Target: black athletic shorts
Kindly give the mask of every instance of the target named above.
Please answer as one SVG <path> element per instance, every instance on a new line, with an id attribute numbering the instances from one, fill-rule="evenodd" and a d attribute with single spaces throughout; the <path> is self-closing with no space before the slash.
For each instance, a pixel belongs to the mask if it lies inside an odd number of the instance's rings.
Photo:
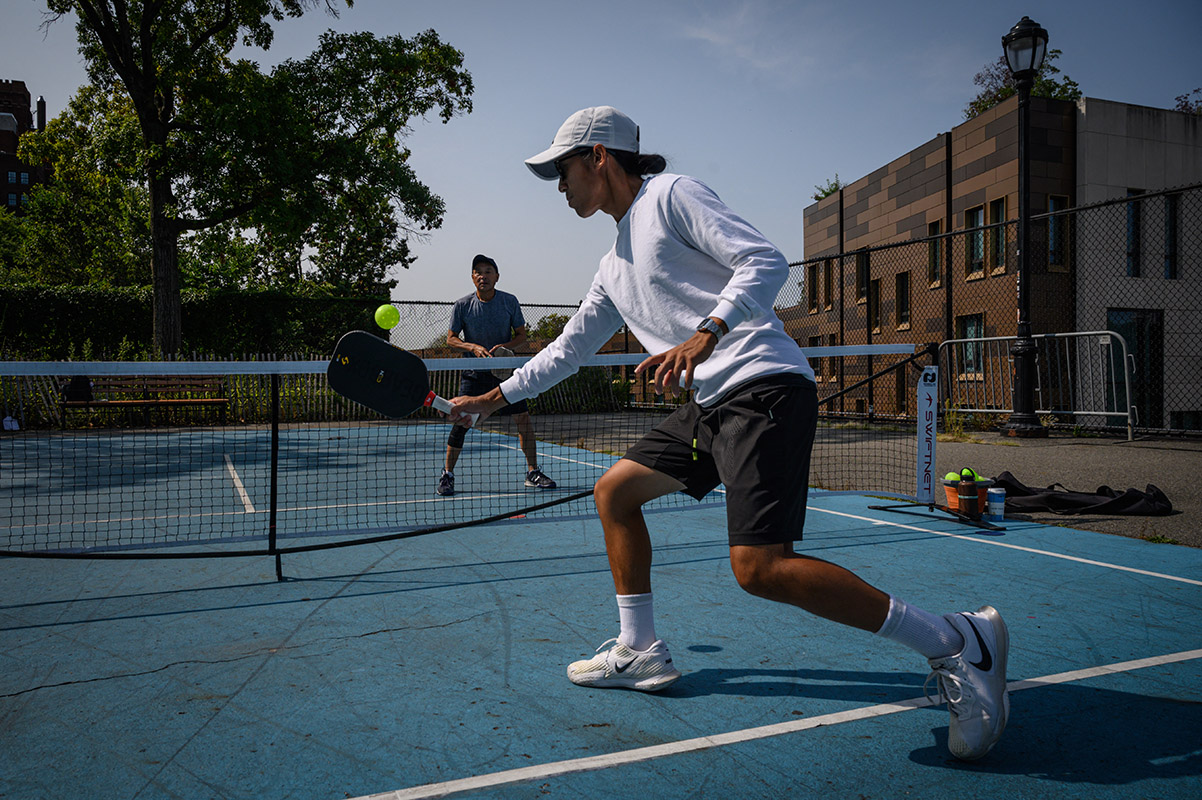
<path id="1" fill-rule="evenodd" d="M 485 394 L 500 386 L 502 381 L 491 372 L 487 370 L 466 370 L 461 374 L 460 389 L 460 396 L 476 396 Z M 520 400 L 495 411 L 492 416 L 528 413 L 528 408 L 526 400 Z"/>
<path id="2" fill-rule="evenodd" d="M 682 481 L 686 493 L 700 500 L 720 483 L 725 486 L 730 545 L 763 545 L 802 540 L 808 485 L 809 462 L 817 423 L 817 391 L 814 383 L 798 374 L 781 374 L 753 380 L 734 389 L 708 408 L 691 401 L 678 409 L 625 453 L 624 457 Z"/>

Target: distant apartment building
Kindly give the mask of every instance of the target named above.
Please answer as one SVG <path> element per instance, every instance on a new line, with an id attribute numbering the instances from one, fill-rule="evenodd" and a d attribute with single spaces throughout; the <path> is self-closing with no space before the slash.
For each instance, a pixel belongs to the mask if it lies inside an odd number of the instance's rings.
<path id="1" fill-rule="evenodd" d="M 17 147 L 20 136 L 33 129 L 34 119 L 31 109 L 31 96 L 23 81 L 13 80 L 0 80 L 0 205 L 10 211 L 20 211 L 33 186 L 42 181 L 44 167 L 25 164 L 17 156 Z M 39 96 L 37 103 L 38 130 L 45 127 L 45 101 Z"/>
<path id="2" fill-rule="evenodd" d="M 1030 317 L 1034 334 L 1108 329 L 1122 333 L 1147 373 L 1163 377 L 1161 395 L 1202 396 L 1202 354 L 1197 321 L 1202 315 L 1202 256 L 1197 245 L 1202 221 L 1199 190 L 1164 192 L 1202 182 L 1202 116 L 1088 98 L 1074 102 L 1032 97 L 1030 109 Z M 795 339 L 802 345 L 940 341 L 1016 334 L 1017 300 L 1018 119 L 1016 98 L 1011 98 L 805 208 L 801 302 L 780 312 Z M 1172 409 L 1156 409 L 1153 389 L 1143 407 L 1168 425 Z M 1199 412 L 1202 400 L 1183 400 L 1176 421 Z M 1166 353 L 1185 357 L 1173 370 L 1165 366 Z"/>

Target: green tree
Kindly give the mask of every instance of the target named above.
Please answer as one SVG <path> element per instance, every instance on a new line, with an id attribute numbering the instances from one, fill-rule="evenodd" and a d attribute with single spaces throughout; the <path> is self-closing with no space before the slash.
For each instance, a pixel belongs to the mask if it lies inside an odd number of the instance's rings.
<path id="1" fill-rule="evenodd" d="M 529 330 L 530 339 L 549 341 L 559 337 L 570 318 L 567 314 L 549 313 L 544 316 Z"/>
<path id="2" fill-rule="evenodd" d="M 995 61 L 988 64 L 974 76 L 973 82 L 982 89 L 964 109 L 965 120 L 971 119 L 1018 92 L 1004 54 Z M 1032 96 L 1074 101 L 1083 97 L 1079 85 L 1065 74 L 1063 80 L 1055 78 L 1061 71 L 1053 64 L 1063 53 L 1057 49 L 1050 49 L 1037 75 L 1031 92 Z"/>
<path id="3" fill-rule="evenodd" d="M 19 151 L 24 161 L 49 165 L 49 181 L 35 188 L 20 220 L 21 238 L 10 279 L 50 285 L 148 286 L 145 266 L 149 260 L 149 207 L 146 189 L 138 180 L 137 122 L 127 95 L 117 86 L 102 87 L 82 86 L 63 113 L 49 122 L 44 131 L 30 131 L 21 137 Z"/>
<path id="4" fill-rule="evenodd" d="M 830 180 L 824 185 L 814 185 L 816 191 L 812 197 L 817 201 L 821 200 L 839 191 L 847 185 L 842 183 L 839 178 L 836 172 L 834 178 Z"/>
<path id="5" fill-rule="evenodd" d="M 302 61 L 287 61 L 266 75 L 252 61 L 229 58 L 238 42 L 267 50 L 273 41 L 272 23 L 319 6 L 336 15 L 335 0 L 48 0 L 52 21 L 71 11 L 77 15 L 80 47 L 93 86 L 120 85 L 127 94 L 138 125 L 138 163 L 147 194 L 154 311 L 154 349 L 157 354 L 177 353 L 181 342 L 181 237 L 214 228 L 258 230 L 256 246 L 289 269 L 309 246 L 315 250 L 314 263 L 319 275 L 339 277 L 344 258 L 361 257 L 375 244 L 375 276 L 381 280 L 390 264 L 409 265 L 408 237 L 441 226 L 443 201 L 417 180 L 401 142 L 410 121 L 436 111 L 443 121 L 471 110 L 472 76 L 462 68 L 463 55 L 428 31 L 412 38 L 326 33 L 316 52 Z M 196 241 L 201 254 L 221 238 L 214 236 Z"/>
<path id="6" fill-rule="evenodd" d="M 25 282 L 24 277 L 19 273 L 20 265 L 18 253 L 23 244 L 24 232 L 21 224 L 22 218 L 16 214 L 10 213 L 0 213 L 0 280 L 6 285 Z"/>
<path id="7" fill-rule="evenodd" d="M 1196 88 L 1191 92 L 1175 97 L 1176 103 L 1173 110 L 1196 115 L 1202 115 L 1202 88 Z M 1197 99 L 1193 98 L 1197 95 Z"/>

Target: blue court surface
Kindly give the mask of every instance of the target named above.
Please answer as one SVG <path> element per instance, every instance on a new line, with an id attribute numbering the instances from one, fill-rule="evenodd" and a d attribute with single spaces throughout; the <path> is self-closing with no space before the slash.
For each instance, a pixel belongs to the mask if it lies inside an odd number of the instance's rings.
<path id="1" fill-rule="evenodd" d="M 282 584 L 269 558 L 138 561 L 0 560 L 0 796 L 15 798 L 256 798 L 577 797 L 748 798 L 825 797 L 1194 798 L 1202 796 L 1202 558 L 1200 550 L 1014 521 L 1000 534 L 981 533 L 934 514 L 869 510 L 874 498 L 842 495 L 813 498 L 800 551 L 845 565 L 875 585 L 935 612 L 997 606 L 1011 627 L 1012 720 L 999 746 L 979 763 L 959 763 L 946 753 L 947 711 L 923 698 L 927 662 L 904 647 L 742 594 L 730 574 L 721 507 L 652 514 L 657 628 L 685 676 L 662 694 L 582 689 L 567 682 L 564 667 L 617 633 L 617 616 L 600 527 L 594 518 L 523 520 L 380 544 L 285 556 Z"/>
<path id="2" fill-rule="evenodd" d="M 265 549 L 273 518 L 281 547 L 354 539 L 467 522 L 587 492 L 616 456 L 550 443 L 540 443 L 540 457 L 556 469 L 558 488 L 534 493 L 524 486 L 525 467 L 515 437 L 494 431 L 475 432 L 460 461 L 460 483 L 454 498 L 438 497 L 433 492 L 445 455 L 448 424 L 296 425 L 282 431 L 276 456 L 276 514 L 272 516 L 272 441 L 268 428 L 153 429 L 58 435 L 51 433 L 0 440 L 0 516 L 0 550 L 65 552 L 126 550 Z"/>

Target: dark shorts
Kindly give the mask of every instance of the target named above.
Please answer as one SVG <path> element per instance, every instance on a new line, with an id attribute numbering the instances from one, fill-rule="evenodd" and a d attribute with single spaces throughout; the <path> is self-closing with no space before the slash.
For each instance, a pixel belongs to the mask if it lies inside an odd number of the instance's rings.
<path id="1" fill-rule="evenodd" d="M 484 394 L 498 387 L 502 381 L 491 372 L 484 370 L 466 370 L 461 374 L 460 389 L 460 396 L 476 396 Z M 449 447 L 458 449 L 463 448 L 468 429 L 462 426 L 454 425 L 451 429 L 447 442 Z M 528 413 L 528 408 L 525 399 L 499 409 L 493 415 L 505 416 Z"/>
<path id="2" fill-rule="evenodd" d="M 624 457 L 682 481 L 688 494 L 699 500 L 721 483 L 725 486 L 730 545 L 755 545 L 785 543 L 802 539 L 808 488 L 809 465 L 817 421 L 817 386 L 801 375 L 784 374 L 753 380 L 735 389 L 707 409 L 692 401 L 681 407 L 627 451 Z"/>
<path id="3" fill-rule="evenodd" d="M 502 381 L 491 372 L 486 370 L 466 370 L 461 374 L 460 389 L 460 396 L 476 396 L 484 394 L 500 386 Z M 492 416 L 528 413 L 528 408 L 526 400 L 520 400 L 495 411 Z"/>

